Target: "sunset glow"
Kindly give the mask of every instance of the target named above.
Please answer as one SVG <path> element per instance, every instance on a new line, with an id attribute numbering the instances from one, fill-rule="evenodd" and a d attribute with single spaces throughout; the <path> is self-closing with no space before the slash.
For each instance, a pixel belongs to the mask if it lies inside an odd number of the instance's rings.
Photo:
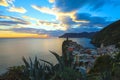
<path id="1" fill-rule="evenodd" d="M 39 34 L 25 33 L 21 33 L 9 31 L 0 31 L 0 38 L 48 38 L 48 35 L 44 34 Z"/>
<path id="2" fill-rule="evenodd" d="M 90 32 L 94 32 L 99 31 L 108 25 L 115 21 L 119 20 L 120 16 L 120 4 L 119 6 L 120 0 L 95 0 L 97 1 L 93 0 L 0 0 L 0 31 L 12 31 L 9 33 L 13 35 L 3 35 L 4 33 L 0 34 L 1 37 L 25 37 L 47 37 L 44 35 L 48 35 L 51 37 L 57 37 L 62 35 L 65 33 L 71 33 Z M 112 9 L 112 13 L 111 11 Z M 13 34 L 14 32 L 14 36 Z"/>

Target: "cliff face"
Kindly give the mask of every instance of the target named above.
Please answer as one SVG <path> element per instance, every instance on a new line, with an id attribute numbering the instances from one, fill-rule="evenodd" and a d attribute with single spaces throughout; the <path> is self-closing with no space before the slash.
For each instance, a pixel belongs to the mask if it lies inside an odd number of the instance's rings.
<path id="1" fill-rule="evenodd" d="M 103 29 L 94 35 L 91 42 L 97 46 L 100 46 L 101 43 L 105 43 L 103 44 L 108 45 L 114 44 L 118 46 L 119 48 L 120 46 L 120 20 L 119 20 L 115 22 L 114 22 Z"/>

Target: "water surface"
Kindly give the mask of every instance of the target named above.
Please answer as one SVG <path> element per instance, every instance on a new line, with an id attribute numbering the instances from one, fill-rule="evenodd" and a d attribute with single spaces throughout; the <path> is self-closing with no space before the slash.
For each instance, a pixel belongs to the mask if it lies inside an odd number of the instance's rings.
<path id="1" fill-rule="evenodd" d="M 57 61 L 53 55 L 49 52 L 49 50 L 57 52 L 60 56 L 61 54 L 61 48 L 62 42 L 66 39 L 60 38 L 54 38 L 50 39 L 0 39 L 0 73 L 2 73 L 6 71 L 8 67 L 15 66 L 23 64 L 22 59 L 23 56 L 27 58 L 31 57 L 33 60 L 36 55 L 39 58 L 52 62 L 54 64 L 58 63 L 57 62 Z M 89 47 L 93 48 L 94 47 L 91 43 L 90 45 L 90 39 L 82 38 L 72 38 L 73 41 L 75 41 L 85 47 Z"/>

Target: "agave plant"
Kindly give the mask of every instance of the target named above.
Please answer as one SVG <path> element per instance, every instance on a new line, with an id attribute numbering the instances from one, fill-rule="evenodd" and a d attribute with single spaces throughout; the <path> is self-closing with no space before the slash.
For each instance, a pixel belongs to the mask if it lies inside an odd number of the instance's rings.
<path id="1" fill-rule="evenodd" d="M 75 71 L 74 69 L 65 65 L 65 63 L 63 59 L 63 56 L 59 56 L 56 52 L 50 51 L 56 58 L 58 60 L 58 65 L 55 66 L 53 67 L 56 67 L 55 69 L 55 74 L 51 80 L 77 80 L 77 79 L 81 79 L 84 80 L 84 78 L 82 77 L 81 73 Z M 57 67 L 56 66 L 57 66 Z"/>
<path id="2" fill-rule="evenodd" d="M 56 58 L 58 62 L 58 64 L 57 64 L 59 69 L 56 70 L 61 70 L 62 71 L 65 66 L 64 62 L 63 57 L 58 55 L 56 52 L 50 51 Z"/>
<path id="3" fill-rule="evenodd" d="M 7 72 L 0 76 L 0 80 L 28 80 L 28 78 L 26 78 L 23 74 L 24 66 L 23 65 L 21 66 L 17 66 L 9 67 Z"/>
<path id="4" fill-rule="evenodd" d="M 52 69 L 53 65 L 49 62 L 39 59 L 38 60 L 36 56 L 34 62 L 30 59 L 32 58 L 29 58 L 29 62 L 30 61 L 29 63 L 23 56 L 23 60 L 25 64 L 25 66 L 24 73 L 27 78 L 28 76 L 30 80 L 47 80 L 47 78 L 49 78 L 52 73 L 53 75 L 53 70 Z M 40 61 L 44 61 L 44 64 L 41 64 Z"/>

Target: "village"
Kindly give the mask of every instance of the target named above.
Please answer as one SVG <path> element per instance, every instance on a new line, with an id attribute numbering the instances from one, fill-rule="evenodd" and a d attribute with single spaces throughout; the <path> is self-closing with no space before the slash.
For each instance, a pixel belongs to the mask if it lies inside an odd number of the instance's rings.
<path id="1" fill-rule="evenodd" d="M 89 72 L 89 71 L 93 66 L 95 62 L 96 59 L 100 56 L 105 55 L 109 55 L 114 58 L 115 53 L 118 53 L 119 51 L 119 49 L 115 47 L 115 45 L 104 46 L 104 44 L 100 44 L 102 45 L 98 48 L 93 48 L 95 49 L 89 48 L 85 48 L 78 44 L 78 43 L 71 41 L 73 40 L 67 40 L 70 42 L 66 44 L 66 50 L 67 48 L 66 52 L 66 56 L 68 61 L 70 60 L 71 62 L 72 60 L 71 65 L 74 69 L 79 71 L 80 72 L 86 73 Z"/>

